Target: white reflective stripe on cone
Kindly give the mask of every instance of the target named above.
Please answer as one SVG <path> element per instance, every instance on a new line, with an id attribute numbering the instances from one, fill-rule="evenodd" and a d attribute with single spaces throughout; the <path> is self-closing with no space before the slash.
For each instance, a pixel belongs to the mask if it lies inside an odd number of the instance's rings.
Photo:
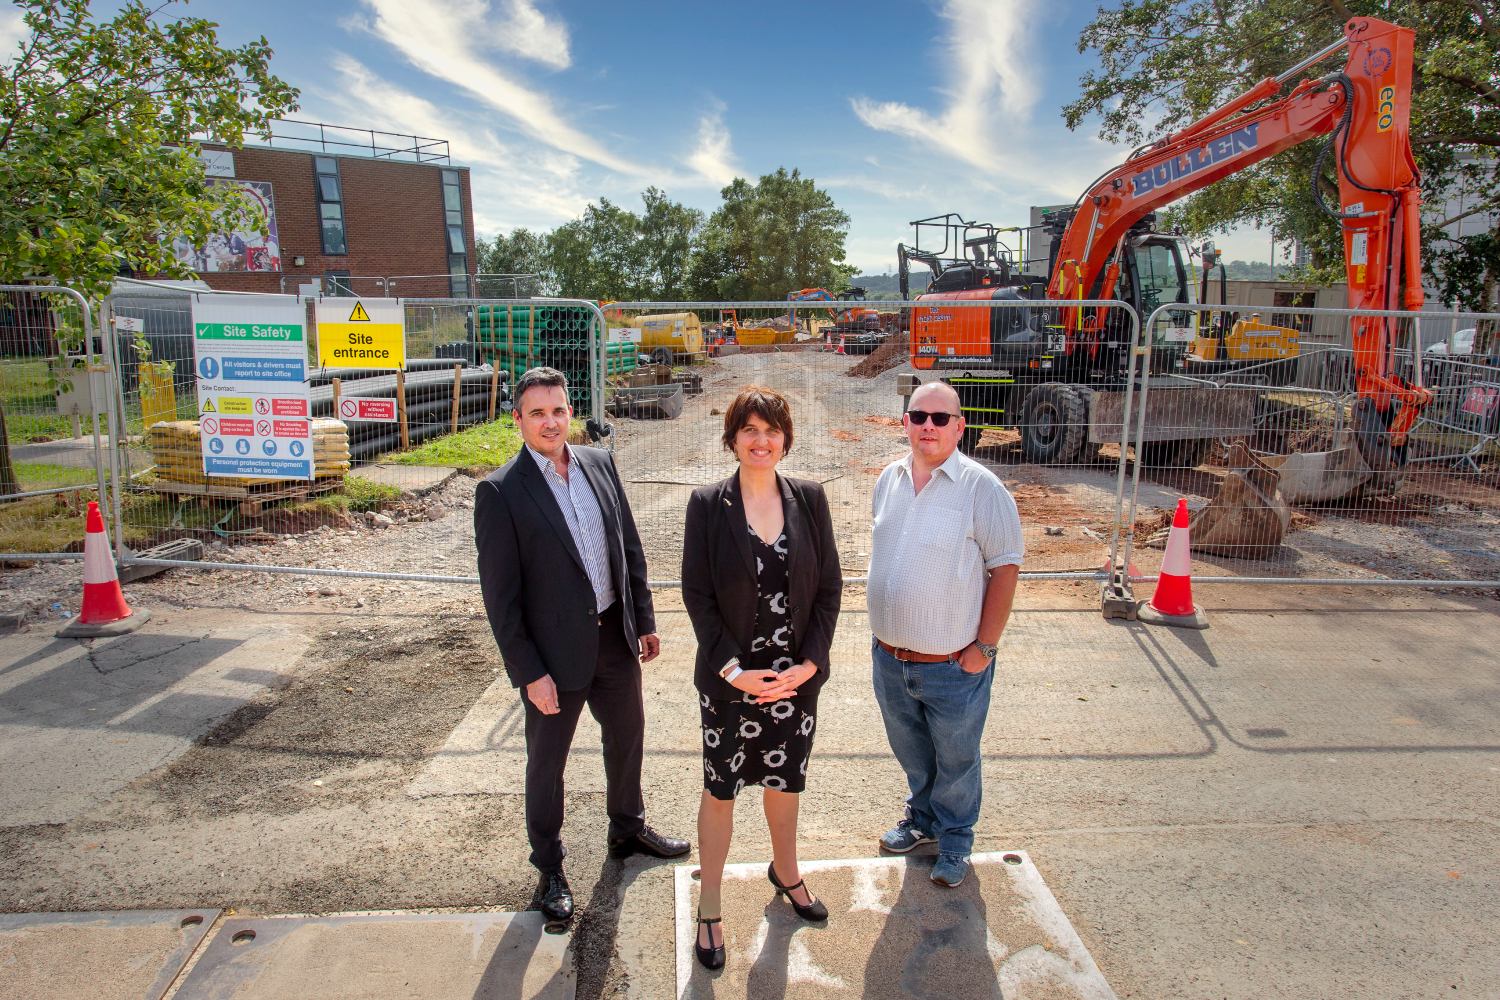
<path id="1" fill-rule="evenodd" d="M 1166 549 L 1161 566 L 1161 573 L 1166 575 L 1191 576 L 1191 557 L 1187 528 L 1170 528 Z"/>
<path id="2" fill-rule="evenodd" d="M 90 584 L 110 583 L 117 580 L 116 568 L 111 555 L 107 535 L 103 532 L 93 532 L 86 535 L 84 556 L 83 581 L 85 585 Z"/>

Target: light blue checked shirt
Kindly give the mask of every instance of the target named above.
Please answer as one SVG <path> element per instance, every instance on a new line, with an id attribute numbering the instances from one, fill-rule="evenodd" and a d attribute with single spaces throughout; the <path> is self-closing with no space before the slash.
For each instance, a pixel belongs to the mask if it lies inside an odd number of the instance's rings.
<path id="1" fill-rule="evenodd" d="M 559 474 L 551 461 L 527 445 L 527 450 L 536 462 L 561 510 L 571 535 L 580 554 L 596 598 L 596 609 L 601 613 L 616 600 L 608 558 L 608 542 L 600 506 L 570 446 L 564 445 L 568 450 L 570 472 L 566 480 Z"/>

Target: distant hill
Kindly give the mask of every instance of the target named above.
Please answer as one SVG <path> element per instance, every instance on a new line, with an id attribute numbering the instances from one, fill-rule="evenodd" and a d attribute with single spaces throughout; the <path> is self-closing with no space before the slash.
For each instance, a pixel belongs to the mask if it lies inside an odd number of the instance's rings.
<path id="1" fill-rule="evenodd" d="M 894 273 L 886 274 L 863 274 L 850 279 L 850 285 L 865 288 L 869 298 L 899 298 L 899 275 Z M 930 280 L 930 272 L 924 267 L 912 269 L 910 277 L 911 292 L 915 295 L 925 288 Z"/>

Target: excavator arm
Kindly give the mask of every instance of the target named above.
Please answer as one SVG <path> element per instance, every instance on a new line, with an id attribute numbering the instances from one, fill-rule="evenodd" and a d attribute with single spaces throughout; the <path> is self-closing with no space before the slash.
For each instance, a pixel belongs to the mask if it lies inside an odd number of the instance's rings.
<path id="1" fill-rule="evenodd" d="M 1418 173 L 1409 142 L 1414 31 L 1362 16 L 1346 23 L 1345 37 L 1277 77 L 1268 78 L 1209 115 L 1143 149 L 1101 178 L 1080 198 L 1075 215 L 1060 239 L 1047 297 L 1056 300 L 1109 297 L 1117 280 L 1127 232 L 1150 212 L 1306 140 L 1331 135 L 1340 196 L 1338 214 L 1343 231 L 1350 309 L 1420 310 L 1422 302 L 1418 233 L 1421 198 Z M 1398 450 L 1431 394 L 1394 373 L 1394 320 L 1358 317 L 1353 324 L 1355 372 L 1368 437 L 1379 438 L 1365 456 Z M 1299 82 L 1285 96 L 1271 101 L 1293 77 L 1342 50 L 1348 54 L 1342 72 Z M 1095 348 L 1088 334 L 1098 327 L 1077 316 L 1066 318 L 1070 350 Z"/>

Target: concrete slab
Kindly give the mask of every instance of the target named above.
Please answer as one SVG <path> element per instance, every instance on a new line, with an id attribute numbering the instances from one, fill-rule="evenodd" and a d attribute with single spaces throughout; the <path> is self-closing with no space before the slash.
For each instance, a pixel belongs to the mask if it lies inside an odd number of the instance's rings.
<path id="1" fill-rule="evenodd" d="M 770 889 L 764 864 L 727 865 L 723 892 L 726 966 L 713 974 L 699 966 L 693 954 L 697 894 L 692 865 L 676 867 L 677 998 L 704 998 L 934 996 L 963 1000 L 1022 996 L 1050 1000 L 1114 1000 L 1114 993 L 1025 852 L 1013 851 L 973 855 L 971 874 L 955 890 L 938 887 L 929 880 L 932 857 L 854 859 L 803 863 L 802 873 L 831 914 L 826 926 L 805 923 Z"/>
<path id="2" fill-rule="evenodd" d="M 61 913 L 0 914 L 0 997 L 93 1000 L 104 996 L 158 999 L 165 995 L 220 914 L 219 909 Z"/>
<path id="3" fill-rule="evenodd" d="M 231 918 L 223 922 L 173 996 L 175 1000 L 282 1000 L 289 997 L 317 997 L 321 1000 L 409 1000 L 462 997 L 484 1000 L 572 1000 L 575 990 L 568 936 L 546 934 L 540 913 L 376 913 L 299 917 Z"/>
<path id="4" fill-rule="evenodd" d="M 88 641 L 55 638 L 37 628 L 5 638 L 0 646 L 0 827 L 67 822 L 134 779 L 177 757 L 216 723 L 267 688 L 281 683 L 300 658 L 308 640 L 287 624 L 227 621 L 223 611 L 164 609 L 140 631 L 128 636 Z"/>
<path id="5" fill-rule="evenodd" d="M 392 486 L 410 494 L 421 495 L 432 491 L 445 484 L 459 473 L 456 468 L 393 464 L 376 464 L 357 467 L 350 475 L 384 485 Z"/>
<path id="6" fill-rule="evenodd" d="M 95 463 L 95 445 L 91 433 L 84 436 L 39 443 L 13 445 L 11 449 L 13 461 L 46 464 L 80 468 L 92 468 Z M 109 437 L 101 433 L 101 446 L 107 451 L 109 447 Z"/>

